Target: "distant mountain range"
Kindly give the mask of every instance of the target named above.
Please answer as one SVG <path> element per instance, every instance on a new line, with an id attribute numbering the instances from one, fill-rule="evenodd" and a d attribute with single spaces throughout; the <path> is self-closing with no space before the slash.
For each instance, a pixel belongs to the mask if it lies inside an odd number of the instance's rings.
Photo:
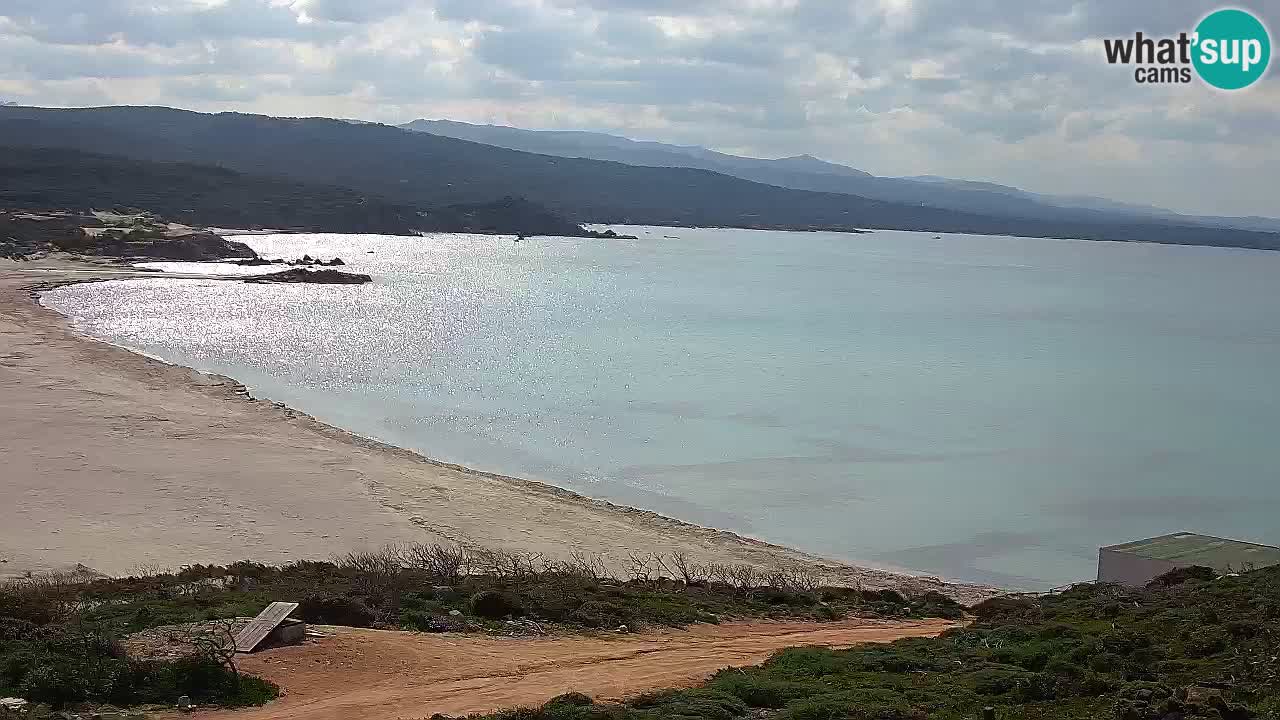
<path id="1" fill-rule="evenodd" d="M 420 119 L 404 124 L 402 128 L 524 151 L 567 157 L 608 160 L 643 166 L 700 168 L 758 182 L 794 189 L 852 194 L 879 200 L 985 214 L 1052 221 L 1125 222 L 1150 219 L 1265 232 L 1280 232 L 1280 218 L 1191 216 L 1158 207 L 1120 202 L 1094 197 L 1041 194 L 994 183 L 946 178 L 937 176 L 882 177 L 806 155 L 770 160 L 730 155 L 695 146 L 685 146 L 633 140 L 609 134 L 578 131 L 536 131 L 496 125 L 479 125 L 446 120 Z"/>
<path id="2" fill-rule="evenodd" d="M 852 183 L 877 183 L 887 180 L 804 156 L 770 162 L 666 145 L 656 150 L 723 167 L 654 166 L 529 152 L 378 124 L 357 124 L 322 118 L 282 118 L 234 113 L 207 114 L 157 107 L 58 109 L 0 106 L 0 146 L 71 150 L 147 163 L 194 165 L 193 178 L 211 168 L 237 172 L 236 187 L 208 203 L 209 195 L 195 197 L 211 214 L 236 203 L 250 185 L 275 183 L 272 209 L 252 210 L 267 219 L 285 211 L 320 218 L 320 206 L 339 199 L 354 212 L 361 199 L 394 213 L 414 212 L 424 219 L 453 217 L 478 231 L 501 231 L 491 212 L 523 221 L 540 218 L 562 228 L 588 223 L 848 230 L 874 228 L 1210 245 L 1280 249 L 1279 234 L 1209 226 L 1184 220 L 1060 208 L 1041 215 L 962 210 L 914 202 L 890 201 L 850 193 Z M 145 203 L 177 202 L 172 194 L 184 187 L 181 176 L 170 177 L 175 189 L 166 194 L 150 179 L 135 184 L 155 191 L 133 193 L 129 173 L 117 173 L 111 197 L 147 210 Z M 1009 202 L 1010 194 L 950 188 L 947 182 L 890 179 L 926 196 L 941 186 L 951 192 L 968 192 Z M 615 137 L 607 140 L 629 152 L 654 148 Z M 830 185 L 823 191 L 785 187 L 784 182 Z M 6 182 L 5 190 L 23 191 L 22 180 Z M 59 189 L 59 181 L 47 185 L 51 193 Z M 145 173 L 162 171 L 148 164 Z"/>

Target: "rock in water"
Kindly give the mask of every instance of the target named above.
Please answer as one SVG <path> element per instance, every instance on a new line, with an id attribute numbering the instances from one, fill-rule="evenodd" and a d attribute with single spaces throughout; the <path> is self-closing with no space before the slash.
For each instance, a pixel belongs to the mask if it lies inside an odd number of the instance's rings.
<path id="1" fill-rule="evenodd" d="M 250 283 L 306 283 L 329 284 L 361 284 L 371 282 L 372 278 L 365 274 L 350 273 L 334 270 L 307 270 L 300 267 L 280 272 L 246 278 L 243 282 Z"/>

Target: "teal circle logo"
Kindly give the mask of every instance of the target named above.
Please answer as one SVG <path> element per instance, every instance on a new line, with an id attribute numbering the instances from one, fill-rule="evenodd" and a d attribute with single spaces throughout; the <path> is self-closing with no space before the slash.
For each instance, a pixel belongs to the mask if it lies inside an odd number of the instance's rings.
<path id="1" fill-rule="evenodd" d="M 1192 61 L 1200 77 L 1211 86 L 1225 90 L 1241 89 L 1254 83 L 1263 75 L 1269 62 L 1271 47 L 1269 35 L 1261 21 L 1248 12 L 1237 9 L 1222 9 L 1209 14 L 1196 26 Z"/>

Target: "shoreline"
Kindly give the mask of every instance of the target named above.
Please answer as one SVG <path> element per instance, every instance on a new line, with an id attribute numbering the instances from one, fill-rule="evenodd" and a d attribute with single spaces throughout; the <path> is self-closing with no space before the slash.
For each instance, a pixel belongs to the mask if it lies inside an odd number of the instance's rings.
<path id="1" fill-rule="evenodd" d="M 267 563 L 318 558 L 405 541 L 461 543 L 563 557 L 576 550 L 600 556 L 617 571 L 631 552 L 686 552 L 701 562 L 746 563 L 762 567 L 802 566 L 841 584 L 943 592 L 968 604 L 1000 592 L 993 588 L 856 565 L 586 496 L 549 484 L 446 463 L 341 429 L 281 404 L 253 399 L 239 381 L 161 361 L 75 332 L 66 317 L 38 302 L 40 293 L 63 285 L 117 279 L 184 279 L 182 274 L 119 269 L 59 259 L 0 265 L 0 388 L 16 411 L 0 422 L 0 446 L 15 454 L 20 481 L 0 489 L 0 577 L 82 564 L 114 576 L 141 565 L 223 564 L 245 558 Z M 83 431 L 72 438 L 48 437 L 68 425 Z"/>

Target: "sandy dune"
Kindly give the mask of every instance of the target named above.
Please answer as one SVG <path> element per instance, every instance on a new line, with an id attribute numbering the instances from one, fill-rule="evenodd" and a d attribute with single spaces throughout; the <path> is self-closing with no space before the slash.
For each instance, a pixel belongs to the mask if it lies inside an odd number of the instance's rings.
<path id="1" fill-rule="evenodd" d="M 113 575 L 141 566 L 177 567 L 188 563 L 223 563 L 247 558 L 274 563 L 317 557 L 398 541 L 462 542 L 563 556 L 576 548 L 620 563 L 631 552 L 684 550 L 700 559 L 771 566 L 801 564 L 817 567 L 834 581 L 917 590 L 940 589 L 966 602 L 988 595 L 985 589 L 861 568 L 580 496 L 546 485 L 437 463 L 416 454 L 357 437 L 286 408 L 250 399 L 234 380 L 163 363 L 75 334 L 60 315 L 32 301 L 33 286 L 81 279 L 129 277 L 122 271 L 62 261 L 0 263 L 0 576 L 81 564 Z"/>
<path id="2" fill-rule="evenodd" d="M 352 630 L 297 646 L 267 650 L 241 659 L 242 669 L 278 683 L 283 688 L 283 698 L 255 710 L 197 713 L 197 717 L 237 720 L 334 720 L 359 717 L 371 720 L 423 717 L 436 713 L 455 715 L 540 704 L 559 694 L 576 690 L 600 700 L 618 700 L 656 689 L 693 686 L 721 668 L 757 664 L 782 648 L 809 645 L 844 647 L 866 642 L 887 642 L 904 637 L 936 636 L 953 624 L 939 620 L 904 622 L 852 620 L 827 624 L 785 623 L 736 623 L 613 637 L 499 638 L 482 636 L 430 635 L 371 630 Z"/>

